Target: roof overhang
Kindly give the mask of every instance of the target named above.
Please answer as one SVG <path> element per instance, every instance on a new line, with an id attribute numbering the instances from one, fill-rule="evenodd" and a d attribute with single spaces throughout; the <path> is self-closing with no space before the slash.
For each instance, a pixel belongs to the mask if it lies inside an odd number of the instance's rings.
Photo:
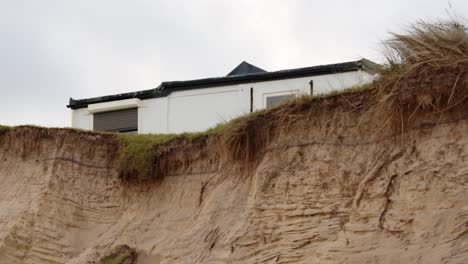
<path id="1" fill-rule="evenodd" d="M 130 98 L 132 99 L 127 99 L 115 101 L 97 103 L 93 104 L 89 104 L 87 108 L 88 108 L 89 113 L 95 113 L 113 111 L 126 109 L 139 107 L 140 105 L 140 99 L 136 98 Z"/>

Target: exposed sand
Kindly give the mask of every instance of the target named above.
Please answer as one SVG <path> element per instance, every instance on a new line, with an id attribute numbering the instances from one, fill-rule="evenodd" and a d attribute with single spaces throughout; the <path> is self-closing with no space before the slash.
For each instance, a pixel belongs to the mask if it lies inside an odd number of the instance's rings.
<path id="1" fill-rule="evenodd" d="M 405 144 L 399 145 L 393 138 L 369 140 L 346 133 L 348 127 L 356 125 L 352 112 L 333 115 L 334 127 L 326 126 L 326 119 L 314 125 L 317 129 L 309 130 L 305 121 L 274 139 L 262 159 L 251 170 L 241 169 L 239 164 L 221 158 L 213 138 L 204 143 L 205 147 L 187 145 L 185 150 L 174 154 L 175 164 L 163 182 L 143 185 L 121 184 L 117 177 L 115 141 L 105 136 L 80 134 L 74 131 L 33 128 L 18 128 L 0 137 L 0 263 L 93 263 L 107 250 L 119 244 L 128 244 L 139 252 L 138 263 L 468 263 L 468 119 L 446 120 L 438 124 L 428 119 L 411 131 Z"/>

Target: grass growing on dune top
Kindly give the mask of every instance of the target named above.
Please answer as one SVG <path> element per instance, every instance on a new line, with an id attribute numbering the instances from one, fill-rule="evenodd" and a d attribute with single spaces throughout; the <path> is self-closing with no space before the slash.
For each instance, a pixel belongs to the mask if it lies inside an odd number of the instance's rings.
<path id="1" fill-rule="evenodd" d="M 118 134 L 117 137 L 120 142 L 119 161 L 119 175 L 121 179 L 142 181 L 151 180 L 160 177 L 154 170 L 156 161 L 159 154 L 159 147 L 172 141 L 177 140 L 185 140 L 188 142 L 197 138 L 210 135 L 221 134 L 225 128 L 225 124 L 221 124 L 204 132 L 193 133 L 171 134 Z"/>
<path id="2" fill-rule="evenodd" d="M 128 180 L 136 177 L 138 180 L 142 181 L 151 179 L 154 174 L 153 170 L 157 148 L 158 146 L 169 142 L 177 138 L 177 135 L 154 135 L 150 134 L 146 135 L 130 135 L 120 134 L 117 136 L 121 144 L 119 154 L 119 176 L 121 179 Z"/>
<path id="3" fill-rule="evenodd" d="M 12 128 L 9 126 L 0 125 L 0 132 L 9 130 Z"/>
<path id="4" fill-rule="evenodd" d="M 12 129 L 12 127 L 8 126 L 0 125 L 0 135 L 3 134 Z"/>

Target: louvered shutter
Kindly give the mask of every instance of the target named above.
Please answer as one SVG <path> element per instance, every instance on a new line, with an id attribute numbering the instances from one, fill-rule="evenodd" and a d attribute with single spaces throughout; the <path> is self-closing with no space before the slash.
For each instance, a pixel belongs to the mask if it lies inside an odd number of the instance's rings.
<path id="1" fill-rule="evenodd" d="M 127 109 L 107 112 L 95 113 L 94 116 L 94 130 L 102 131 L 123 132 L 130 132 L 138 130 L 138 108 Z"/>

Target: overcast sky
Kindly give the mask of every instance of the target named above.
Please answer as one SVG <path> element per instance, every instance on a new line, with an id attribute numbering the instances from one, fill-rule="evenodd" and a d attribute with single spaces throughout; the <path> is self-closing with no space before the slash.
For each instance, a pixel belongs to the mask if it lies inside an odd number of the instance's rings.
<path id="1" fill-rule="evenodd" d="M 410 22 L 420 19 L 447 18 L 447 12 L 452 16 L 468 17 L 468 0 L 430 0 L 344 0 L 340 1 L 296 0 L 215 0 L 157 1 L 79 0 L 73 1 L 55 0 L 0 0 L 0 124 L 8 125 L 31 124 L 46 126 L 69 126 L 71 113 L 65 106 L 70 96 L 77 99 L 154 88 L 162 81 L 184 80 L 225 75 L 240 62 L 245 60 L 266 70 L 277 70 L 354 60 L 365 57 L 379 62 L 380 42 L 387 37 L 389 31 L 399 31 Z"/>

